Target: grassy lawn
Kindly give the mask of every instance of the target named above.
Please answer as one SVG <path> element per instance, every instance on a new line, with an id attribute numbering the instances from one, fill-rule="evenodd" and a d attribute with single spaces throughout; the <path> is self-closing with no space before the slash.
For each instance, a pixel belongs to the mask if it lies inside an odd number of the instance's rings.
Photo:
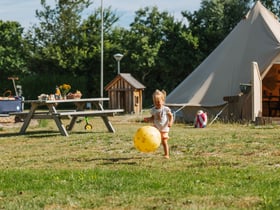
<path id="1" fill-rule="evenodd" d="M 29 128 L 26 135 L 17 135 L 20 127 L 2 127 L 0 131 L 0 209 L 280 209 L 280 127 L 276 125 L 264 126 L 233 124 L 224 124 L 217 122 L 204 129 L 194 129 L 191 125 L 181 124 L 174 124 L 171 130 L 169 143 L 171 156 L 169 160 L 164 159 L 162 146 L 155 153 L 141 153 L 134 148 L 132 137 L 137 129 L 145 124 L 140 122 L 141 116 L 117 116 L 110 118 L 117 133 L 109 133 L 100 118 L 90 118 L 90 122 L 93 126 L 93 130 L 89 132 L 83 129 L 85 122 L 77 124 L 67 137 L 61 136 L 52 121 L 41 121 Z"/>

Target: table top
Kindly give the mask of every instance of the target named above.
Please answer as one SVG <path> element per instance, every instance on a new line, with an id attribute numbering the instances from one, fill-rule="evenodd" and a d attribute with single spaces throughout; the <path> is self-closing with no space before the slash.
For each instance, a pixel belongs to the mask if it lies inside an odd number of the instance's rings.
<path id="1" fill-rule="evenodd" d="M 45 104 L 62 103 L 68 103 L 85 102 L 94 102 L 109 101 L 109 98 L 83 98 L 79 99 L 67 99 L 51 100 L 25 100 L 21 102 L 26 103 L 36 103 Z"/>

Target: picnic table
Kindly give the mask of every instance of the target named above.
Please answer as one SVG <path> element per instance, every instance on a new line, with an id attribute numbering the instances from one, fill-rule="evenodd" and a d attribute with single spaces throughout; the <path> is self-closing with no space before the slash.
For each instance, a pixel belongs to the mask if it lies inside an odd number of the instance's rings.
<path id="1" fill-rule="evenodd" d="M 71 131 L 76 123 L 78 117 L 97 116 L 101 117 L 109 132 L 116 132 L 113 126 L 109 120 L 108 116 L 114 116 L 114 114 L 119 113 L 125 111 L 122 109 L 103 109 L 103 101 L 109 101 L 109 98 L 84 98 L 82 99 L 75 99 L 53 100 L 26 100 L 22 102 L 26 104 L 30 104 L 30 108 L 29 111 L 25 112 L 9 113 L 18 116 L 23 116 L 24 121 L 22 126 L 20 130 L 20 134 L 25 134 L 28 127 L 30 123 L 31 119 L 50 119 L 54 120 L 62 136 L 67 136 L 69 135 L 67 131 Z M 75 110 L 61 110 L 56 108 L 62 103 L 71 103 L 75 105 Z M 70 117 L 70 124 L 66 126 L 63 124 L 61 119 L 66 116 Z M 96 109 L 89 109 L 91 110 L 86 109 L 86 105 L 89 103 Z M 49 108 L 45 111 L 42 111 L 38 109 L 40 107 L 45 107 Z"/>

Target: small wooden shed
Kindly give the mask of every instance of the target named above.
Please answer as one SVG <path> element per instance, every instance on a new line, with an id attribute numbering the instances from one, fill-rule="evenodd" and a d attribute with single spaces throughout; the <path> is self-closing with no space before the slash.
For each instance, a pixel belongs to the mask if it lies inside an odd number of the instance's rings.
<path id="1" fill-rule="evenodd" d="M 110 100 L 109 103 L 109 108 L 116 109 L 124 109 L 125 114 L 126 113 L 133 113 L 137 114 L 141 113 L 142 109 L 143 97 L 143 91 L 145 88 L 145 86 L 135 79 L 131 74 L 127 73 L 120 73 L 108 84 L 106 85 L 105 89 L 108 93 L 108 96 Z"/>

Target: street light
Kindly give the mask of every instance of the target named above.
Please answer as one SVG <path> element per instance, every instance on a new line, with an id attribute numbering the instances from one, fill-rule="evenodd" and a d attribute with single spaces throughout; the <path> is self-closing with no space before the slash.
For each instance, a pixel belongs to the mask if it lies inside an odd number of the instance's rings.
<path id="1" fill-rule="evenodd" d="M 103 38 L 103 33 L 104 29 L 103 26 L 104 28 L 103 19 L 103 11 L 104 13 L 103 9 L 104 11 L 103 6 L 103 0 L 101 0 L 101 67 L 100 72 L 101 70 L 100 81 L 101 79 L 100 84 L 100 96 L 102 99 L 103 95 L 103 62 L 104 64 L 103 59 L 103 41 L 104 43 Z"/>
<path id="2" fill-rule="evenodd" d="M 119 53 L 118 53 L 114 55 L 114 57 L 118 64 L 118 74 L 120 74 L 120 62 L 123 57 L 123 55 Z"/>

